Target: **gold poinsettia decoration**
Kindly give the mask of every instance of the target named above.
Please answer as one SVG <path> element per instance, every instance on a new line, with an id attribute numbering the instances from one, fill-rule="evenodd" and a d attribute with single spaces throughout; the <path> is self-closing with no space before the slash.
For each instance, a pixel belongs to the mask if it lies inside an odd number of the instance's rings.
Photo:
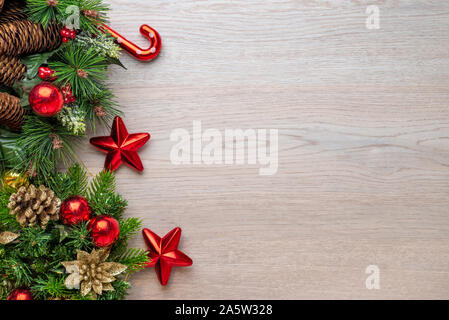
<path id="1" fill-rule="evenodd" d="M 62 264 L 70 275 L 66 278 L 65 283 L 66 287 L 70 289 L 81 288 L 82 295 L 85 296 L 92 291 L 94 296 L 97 294 L 101 295 L 103 291 L 115 291 L 111 283 L 116 280 L 115 276 L 121 273 L 127 269 L 127 266 L 116 262 L 105 262 L 109 255 L 109 251 L 106 247 L 101 249 L 93 249 L 90 254 L 84 251 L 77 250 L 77 260 L 62 262 Z"/>
<path id="2" fill-rule="evenodd" d="M 0 232 L 0 244 L 5 245 L 13 241 L 18 238 L 19 235 L 8 231 L 3 231 L 5 232 Z"/>

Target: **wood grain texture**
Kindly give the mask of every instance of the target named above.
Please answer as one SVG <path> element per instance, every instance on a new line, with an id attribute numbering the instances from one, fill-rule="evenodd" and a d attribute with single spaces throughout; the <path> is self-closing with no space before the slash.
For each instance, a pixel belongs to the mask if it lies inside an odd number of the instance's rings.
<path id="1" fill-rule="evenodd" d="M 219 0 L 129 1 L 109 0 L 112 8 L 110 26 L 143 46 L 147 43 L 137 34 L 140 23 L 146 23 L 156 28 L 163 37 L 163 49 L 159 58 L 145 65 L 125 56 L 123 60 L 129 71 L 112 68 L 111 83 L 125 114 L 125 120 L 130 132 L 149 131 L 152 136 L 150 143 L 140 151 L 146 171 L 141 176 L 125 167 L 118 171 L 119 189 L 129 201 L 128 215 L 143 218 L 147 227 L 162 235 L 177 225 L 183 229 L 180 248 L 195 260 L 192 268 L 174 268 L 168 287 L 160 287 L 153 270 L 146 270 L 133 277 L 130 299 L 192 299 L 413 298 L 449 298 L 449 32 L 449 3 L 445 1 L 417 0 L 366 1 L 362 0 L 313 0 L 243 1 Z M 258 176 L 258 165 L 174 166 L 170 161 L 170 132 L 177 128 L 191 129 L 193 120 L 201 120 L 204 128 L 279 128 L 279 170 L 275 176 Z M 88 168 L 95 173 L 101 169 L 105 157 L 86 144 L 81 152 Z M 364 269 L 371 264 L 379 265 L 381 275 L 381 290 L 366 290 Z M 371 3 L 380 7 L 380 30 L 367 30 L 365 9 Z M 145 247 L 139 235 L 131 245 Z"/>

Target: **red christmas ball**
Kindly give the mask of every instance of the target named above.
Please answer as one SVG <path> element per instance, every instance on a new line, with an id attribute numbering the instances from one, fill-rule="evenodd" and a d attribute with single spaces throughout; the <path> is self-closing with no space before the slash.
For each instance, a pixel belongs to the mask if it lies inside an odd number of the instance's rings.
<path id="1" fill-rule="evenodd" d="M 34 86 L 29 95 L 29 103 L 36 114 L 47 117 L 52 116 L 56 114 L 62 109 L 64 101 L 62 93 L 60 89 L 51 83 L 47 82 L 42 82 Z"/>
<path id="2" fill-rule="evenodd" d="M 31 291 L 28 289 L 15 289 L 15 290 L 11 292 L 9 296 L 8 295 L 7 300 L 33 300 L 33 297 Z"/>
<path id="3" fill-rule="evenodd" d="M 98 216 L 93 218 L 89 223 L 88 228 L 90 229 L 94 244 L 98 247 L 106 247 L 112 245 L 118 238 L 120 233 L 119 224 L 117 220 L 109 216 L 104 215 Z"/>
<path id="4" fill-rule="evenodd" d="M 62 220 L 64 224 L 69 225 L 73 225 L 78 224 L 82 222 L 89 221 L 91 213 L 91 209 L 88 203 L 87 199 L 81 196 L 72 196 L 64 200 L 60 208 L 60 215 Z"/>

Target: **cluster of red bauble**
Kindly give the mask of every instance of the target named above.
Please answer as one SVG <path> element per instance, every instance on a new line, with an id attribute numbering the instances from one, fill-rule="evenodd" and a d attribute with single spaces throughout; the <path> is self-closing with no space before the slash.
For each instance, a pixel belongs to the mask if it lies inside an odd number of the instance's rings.
<path id="1" fill-rule="evenodd" d="M 81 196 L 72 196 L 63 201 L 60 210 L 60 215 L 63 223 L 70 226 L 89 221 L 88 225 L 94 244 L 98 247 L 107 247 L 113 244 L 118 239 L 120 232 L 119 224 L 117 220 L 110 216 L 104 215 L 96 216 L 91 219 L 91 215 L 92 211 L 88 203 L 87 199 Z"/>
<path id="2" fill-rule="evenodd" d="M 57 79 L 57 76 L 55 75 L 56 71 L 50 69 L 49 67 L 45 66 L 40 66 L 38 70 L 40 79 L 45 80 L 53 81 Z"/>
<path id="3" fill-rule="evenodd" d="M 62 37 L 62 41 L 65 43 L 67 43 L 69 40 L 70 39 L 72 40 L 76 38 L 76 30 L 72 29 L 67 29 L 69 28 L 65 27 L 60 31 L 60 33 Z"/>
<path id="4" fill-rule="evenodd" d="M 50 117 L 55 115 L 60 112 L 64 104 L 68 104 L 76 102 L 76 99 L 73 95 L 70 84 L 68 83 L 61 89 L 47 81 L 53 81 L 57 79 L 56 72 L 45 66 L 41 66 L 39 69 L 39 77 L 44 81 L 34 86 L 29 95 L 29 103 L 34 112 L 39 115 L 45 117 Z"/>

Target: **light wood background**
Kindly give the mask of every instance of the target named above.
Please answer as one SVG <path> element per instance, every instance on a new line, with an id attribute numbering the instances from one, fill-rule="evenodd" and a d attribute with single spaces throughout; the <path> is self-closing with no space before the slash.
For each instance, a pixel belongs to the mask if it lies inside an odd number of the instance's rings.
<path id="1" fill-rule="evenodd" d="M 140 152 L 145 168 L 141 175 L 125 167 L 118 171 L 119 190 L 129 201 L 128 215 L 143 218 L 146 226 L 162 236 L 177 225 L 183 228 L 180 248 L 195 261 L 191 268 L 175 268 L 167 287 L 160 286 L 153 269 L 147 269 L 132 278 L 131 299 L 234 299 L 449 298 L 449 2 L 439 0 L 280 0 L 276 1 L 236 0 L 143 0 L 127 1 L 111 0 L 110 25 L 125 36 L 143 46 L 148 43 L 137 33 L 140 24 L 146 23 L 156 28 L 163 38 L 163 51 L 158 59 L 150 63 L 140 63 L 125 55 L 122 60 L 129 70 L 112 67 L 111 83 L 125 114 L 125 120 L 130 132 L 151 132 L 152 139 Z M 258 176 L 258 165 L 174 166 L 170 161 L 170 132 L 177 128 L 192 129 L 192 120 L 201 120 L 204 128 L 279 128 L 279 170 L 275 176 Z M 88 168 L 95 173 L 101 169 L 105 157 L 86 143 L 80 152 Z M 365 25 L 366 6 L 377 4 L 380 10 L 380 30 L 368 30 Z M 380 268 L 380 290 L 367 290 L 365 268 L 372 263 Z M 140 235 L 132 242 L 132 246 L 145 247 Z"/>

